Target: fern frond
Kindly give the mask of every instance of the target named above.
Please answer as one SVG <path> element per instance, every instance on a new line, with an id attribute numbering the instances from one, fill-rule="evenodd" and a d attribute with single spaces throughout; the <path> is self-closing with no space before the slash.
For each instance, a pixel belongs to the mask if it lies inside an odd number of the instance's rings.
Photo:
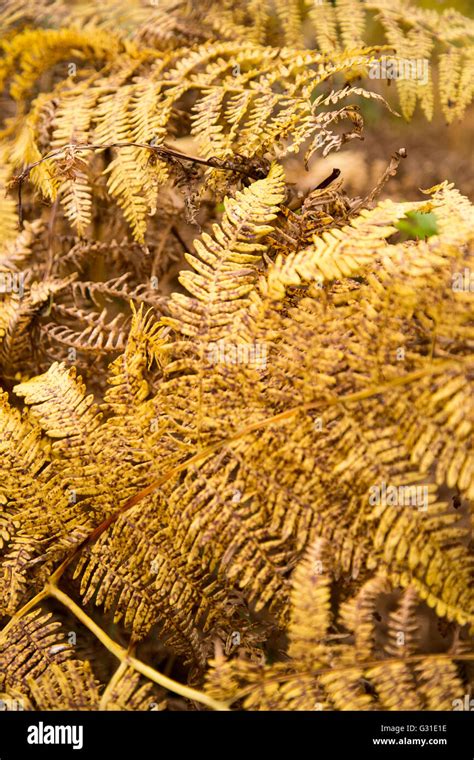
<path id="1" fill-rule="evenodd" d="M 377 610 L 377 603 L 382 596 L 388 594 L 391 590 L 390 584 L 385 576 L 378 575 L 364 583 L 356 595 L 342 604 L 339 610 L 340 621 L 348 631 L 353 632 L 356 649 L 361 660 L 372 660 L 376 653 L 377 616 L 382 619 Z"/>
<path id="2" fill-rule="evenodd" d="M 128 319 L 119 313 L 113 320 L 109 320 L 107 311 L 103 310 L 99 315 L 94 314 L 92 318 L 88 318 L 87 312 L 82 313 L 77 310 L 73 310 L 71 316 L 78 318 L 87 324 L 80 331 L 72 329 L 66 325 L 60 325 L 52 323 L 44 325 L 44 333 L 50 341 L 61 344 L 69 349 L 74 349 L 79 352 L 90 353 L 96 355 L 111 352 L 115 353 L 124 349 L 127 337 Z M 63 315 L 68 313 L 62 310 Z"/>
<path id="3" fill-rule="evenodd" d="M 139 150 L 130 145 L 120 150 L 119 155 L 113 159 L 106 170 L 108 176 L 108 187 L 111 194 L 118 199 L 124 213 L 125 218 L 130 225 L 135 237 L 140 242 L 144 242 L 145 220 L 148 209 L 146 200 L 143 196 L 143 189 L 135 168 L 140 159 Z M 131 139 L 127 121 L 127 110 L 130 100 L 130 93 L 123 87 L 118 98 L 116 94 L 106 96 L 99 106 L 99 113 L 104 115 L 100 128 L 97 134 L 99 142 L 109 142 L 109 137 L 113 135 L 113 141 L 126 142 Z"/>
<path id="4" fill-rule="evenodd" d="M 33 253 L 32 249 L 35 241 L 44 228 L 42 220 L 36 220 L 32 223 L 26 222 L 22 231 L 16 234 L 13 239 L 3 243 L 0 252 L 0 271 L 4 272 L 9 271 L 15 272 L 27 268 L 26 266 Z"/>
<path id="5" fill-rule="evenodd" d="M 79 235 L 83 236 L 91 220 L 92 194 L 88 176 L 88 166 L 84 159 L 76 155 L 71 147 L 61 159 L 57 159 L 55 164 L 58 169 L 61 180 L 60 197 L 67 217 L 76 229 Z M 51 146 L 53 150 L 62 148 L 63 146 L 86 142 L 97 95 L 95 91 L 84 91 L 82 87 L 76 92 L 70 92 L 66 94 L 55 114 L 53 140 Z"/>
<path id="6" fill-rule="evenodd" d="M 6 624 L 0 635 L 0 692 L 32 709 L 175 709 L 151 683 L 180 695 L 179 709 L 224 706 L 193 688 L 207 682 L 209 693 L 245 709 L 300 710 L 449 710 L 469 688 L 474 611 L 470 500 L 474 494 L 473 401 L 472 389 L 474 209 L 448 181 L 428 189 L 423 200 L 374 202 L 407 151 L 399 149 L 374 187 L 355 199 L 344 188 L 344 167 L 300 177 L 302 166 L 359 138 L 386 106 L 383 82 L 369 83 L 392 60 L 406 75 L 417 61 L 427 66 L 427 76 L 396 77 L 403 114 L 409 119 L 419 103 L 429 120 L 434 112 L 435 81 L 449 121 L 462 115 L 473 97 L 473 22 L 454 12 L 438 13 L 406 0 L 261 0 L 162 0 L 155 9 L 122 0 L 95 8 L 53 0 L 6 3 L 0 10 L 6 30 L 0 42 L 0 84 L 5 111 L 0 137 L 0 189 L 9 192 L 1 206 L 0 289 L 0 613 Z M 42 607 L 49 604 L 80 621 L 85 636 L 74 650 Z M 114 674 L 102 647 L 121 662 Z M 16 204 L 23 229 L 16 235 Z"/>
<path id="7" fill-rule="evenodd" d="M 3 56 L 0 67 L 0 86 L 4 86 L 5 81 L 11 77 L 9 92 L 14 99 L 19 101 L 25 96 L 42 73 L 60 61 L 69 59 L 71 49 L 75 51 L 75 57 L 90 59 L 112 59 L 119 53 L 120 41 L 112 35 L 93 28 L 93 27 L 81 29 L 68 28 L 60 29 L 36 30 L 32 29 L 23 31 L 11 40 L 4 40 L 1 45 Z"/>
<path id="8" fill-rule="evenodd" d="M 15 623 L 9 631 L 8 642 L 0 636 L 0 659 L 1 665 L 0 690 L 18 690 L 22 699 L 32 700 L 37 710 L 75 709 L 97 709 L 99 700 L 97 685 L 88 662 L 83 662 L 75 658 L 74 648 L 66 642 L 64 633 L 61 629 L 61 624 L 53 619 L 51 614 L 45 614 L 40 610 L 35 610 Z"/>
<path id="9" fill-rule="evenodd" d="M 109 192 L 117 200 L 137 242 L 144 243 L 148 217 L 157 211 L 157 190 L 170 179 L 170 168 L 180 168 L 179 162 L 169 165 L 165 155 L 138 146 L 151 143 L 158 148 L 172 132 L 176 106 L 187 93 L 195 103 L 192 107 L 191 132 L 199 138 L 202 155 L 217 161 L 244 156 L 252 159 L 297 151 L 308 138 L 313 138 L 307 159 L 317 150 L 338 150 L 347 140 L 362 136 L 363 120 L 353 105 L 327 112 L 320 112 L 321 99 L 314 99 L 315 91 L 329 78 L 367 64 L 373 59 L 376 49 L 368 47 L 348 52 L 340 51 L 333 62 L 317 53 L 300 51 L 296 57 L 290 47 L 279 51 L 269 47 L 220 42 L 201 46 L 188 55 L 175 58 L 155 56 L 151 62 L 148 51 L 143 51 L 143 58 L 151 73 L 151 77 L 137 76 L 131 84 L 127 80 L 140 64 L 139 53 L 112 64 L 119 89 L 115 93 L 104 79 L 89 70 L 83 71 L 79 83 L 71 88 L 66 80 L 35 99 L 25 121 L 17 121 L 19 132 L 15 135 L 13 123 L 6 132 L 14 166 L 37 163 L 30 171 L 31 178 L 44 196 L 54 200 L 59 192 L 68 218 L 82 236 L 91 220 L 93 184 L 89 174 L 92 164 L 85 145 L 110 145 L 119 144 L 103 168 Z M 52 125 L 51 156 L 42 161 L 38 133 Z M 352 124 L 352 130 L 341 135 L 335 133 L 336 123 L 346 119 Z M 209 185 L 222 183 L 222 168 L 210 172 Z M 357 94 L 363 97 L 373 96 L 360 87 Z M 341 89 L 339 100 L 347 95 Z"/>
<path id="10" fill-rule="evenodd" d="M 425 699 L 426 709 L 437 709 L 452 710 L 463 691 L 464 687 L 457 667 L 452 661 L 448 660 L 444 662 L 434 663 L 427 659 L 423 661 L 415 668 L 420 690 Z"/>
<path id="11" fill-rule="evenodd" d="M 283 170 L 278 164 L 274 164 L 265 180 L 257 181 L 235 197 L 225 199 L 225 213 L 220 225 L 214 225 L 212 237 L 206 233 L 194 245 L 199 258 L 190 255 L 186 258 L 196 272 L 183 272 L 179 280 L 195 298 L 174 294 L 169 308 L 173 318 L 165 321 L 172 326 L 179 326 L 184 335 L 192 337 L 206 335 L 206 341 L 218 340 L 246 304 L 245 296 L 254 287 L 256 267 L 266 247 L 259 241 L 273 229 L 269 224 L 275 217 L 279 205 L 284 199 Z"/>
<path id="12" fill-rule="evenodd" d="M 463 54 L 463 64 L 459 78 L 458 90 L 457 97 L 454 102 L 455 114 L 456 118 L 460 119 L 464 117 L 467 108 L 471 103 L 474 98 L 474 52 L 472 48 L 466 50 Z M 449 115 L 450 111 L 453 107 L 451 101 L 445 110 L 445 114 Z"/>
<path id="13" fill-rule="evenodd" d="M 7 195 L 8 172 L 6 166 L 2 166 L 0 170 L 0 245 L 15 238 L 18 222 L 16 205 L 14 200 Z M 0 153 L 0 159 L 5 160 Z"/>
<path id="14" fill-rule="evenodd" d="M 439 64 L 439 87 L 441 104 L 446 115 L 448 123 L 452 123 L 456 114 L 455 106 L 457 101 L 457 96 L 461 73 L 462 59 L 462 51 L 457 48 L 452 48 L 440 55 Z"/>
<path id="15" fill-rule="evenodd" d="M 16 385 L 14 389 L 16 395 L 23 398 L 30 407 L 32 417 L 36 419 L 49 438 L 57 441 L 53 447 L 59 453 L 63 450 L 62 440 L 66 441 L 69 457 L 76 457 L 84 446 L 87 438 L 97 427 L 100 421 L 100 416 L 92 396 L 85 397 L 85 387 L 81 382 L 81 378 L 76 378 L 75 367 L 67 370 L 64 364 L 53 363 L 45 375 L 35 377 L 23 383 Z"/>
<path id="16" fill-rule="evenodd" d="M 329 54 L 339 49 L 339 38 L 337 24 L 336 10 L 329 0 L 321 0 L 315 3 L 313 0 L 307 0 L 306 4 L 309 18 L 313 27 L 318 46 L 322 53 Z"/>
<path id="17" fill-rule="evenodd" d="M 415 26 L 405 35 L 400 24 L 389 15 L 382 15 L 382 21 L 389 42 L 393 47 L 405 66 L 414 68 L 418 61 L 426 62 L 424 76 L 415 72 L 405 71 L 401 76 L 397 76 L 397 85 L 402 113 L 408 121 L 414 113 L 418 97 L 428 121 L 432 119 L 434 98 L 429 65 L 434 44 L 432 37 L 423 27 Z"/>
<path id="18" fill-rule="evenodd" d="M 396 610 L 389 615 L 388 634 L 389 640 L 386 649 L 389 654 L 395 657 L 401 654 L 408 657 L 416 652 L 418 648 L 418 644 L 417 637 L 419 633 L 419 624 L 416 618 L 416 612 L 419 601 L 416 593 L 413 589 L 408 588 L 398 605 Z"/>
<path id="19" fill-rule="evenodd" d="M 69 285 L 75 276 L 72 276 L 61 280 L 51 279 L 40 282 L 33 282 L 27 289 L 26 295 L 21 292 L 20 283 L 16 292 L 9 293 L 1 304 L 0 315 L 0 366 L 4 375 L 8 378 L 12 378 L 12 374 L 25 354 L 30 354 L 32 346 L 30 328 L 32 321 L 53 296 Z"/>
<path id="20" fill-rule="evenodd" d="M 24 168 L 24 166 L 42 160 L 41 152 L 35 133 L 42 115 L 42 107 L 44 103 L 48 103 L 48 97 L 40 96 L 35 101 L 31 111 L 19 126 L 17 134 L 14 134 L 11 142 L 7 144 L 10 150 L 10 162 L 9 173 L 12 174 L 14 169 L 18 167 Z M 33 167 L 30 173 L 31 180 L 40 191 L 44 197 L 52 201 L 56 199 L 60 181 L 56 177 L 54 164 L 49 161 L 44 161 Z"/>
<path id="21" fill-rule="evenodd" d="M 277 298 L 284 293 L 287 286 L 299 286 L 305 281 L 312 281 L 322 282 L 339 278 L 357 275 L 385 246 L 384 241 L 397 230 L 392 224 L 405 215 L 406 211 L 410 210 L 410 205 L 396 207 L 388 200 L 371 211 L 365 210 L 348 225 L 340 229 L 329 230 L 314 238 L 314 246 L 289 255 L 285 258 L 279 257 L 269 272 L 264 287 L 266 292 Z"/>
<path id="22" fill-rule="evenodd" d="M 19 688 L 24 684 L 27 677 L 38 677 L 54 662 L 61 664 L 71 656 L 72 647 L 65 642 L 64 637 L 59 631 L 61 626 L 58 621 L 52 620 L 52 616 L 37 609 L 15 623 L 12 627 L 9 635 L 8 646 L 4 635 L 0 639 L 0 653 L 2 665 L 1 672 L 1 680 L 2 688 L 8 687 Z"/>
<path id="23" fill-rule="evenodd" d="M 351 50 L 362 46 L 365 29 L 365 12 L 364 3 L 359 0 L 338 0 L 336 7 L 336 16 L 340 29 L 342 42 L 345 48 Z"/>
<path id="24" fill-rule="evenodd" d="M 107 612 L 112 612 L 115 623 L 122 620 L 126 628 L 132 631 L 134 641 L 144 637 L 157 623 L 160 637 L 173 651 L 202 664 L 206 651 L 199 633 L 201 628 L 207 629 L 220 618 L 221 623 L 225 621 L 227 612 L 224 593 L 212 577 L 197 567 L 191 570 L 185 558 L 173 548 L 160 517 L 152 517 L 155 507 L 144 511 L 141 506 L 138 512 L 121 518 L 110 533 L 99 539 L 92 549 L 84 552 L 75 572 L 75 577 L 80 577 L 80 590 L 85 604 L 92 599 Z M 127 563 L 123 557 L 123 551 L 131 543 L 136 548 Z"/>
<path id="25" fill-rule="evenodd" d="M 36 710 L 93 710 L 98 709 L 99 701 L 98 685 L 89 663 L 73 659 L 69 659 L 60 664 L 53 661 L 46 671 L 34 677 L 28 676 L 27 683 L 32 697 L 36 704 Z"/>
<path id="26" fill-rule="evenodd" d="M 133 711 L 160 710 L 166 709 L 166 701 L 162 695 L 158 696 L 153 693 L 153 688 L 151 684 L 143 681 L 138 674 L 132 669 L 128 667 L 120 666 L 109 683 L 101 698 L 100 709 L 116 711 L 120 710 Z"/>
<path id="27" fill-rule="evenodd" d="M 442 655 L 424 655 L 407 660 L 394 658 L 380 659 L 378 665 L 367 661 L 368 651 L 366 647 L 368 616 L 378 596 L 386 590 L 385 583 L 371 583 L 363 597 L 363 619 L 354 614 L 358 606 L 356 600 L 347 601 L 342 620 L 348 620 L 356 635 L 355 645 L 325 641 L 326 625 L 309 637 L 300 638 L 301 621 L 299 613 L 302 603 L 306 609 L 312 604 L 317 611 L 321 588 L 313 586 L 314 570 L 313 561 L 314 549 L 310 548 L 293 575 L 293 609 L 288 630 L 290 640 L 296 635 L 299 647 L 290 647 L 288 661 L 264 666 L 240 659 L 225 661 L 221 654 L 212 661 L 208 679 L 208 692 L 235 701 L 243 698 L 245 709 L 257 710 L 388 709 L 426 709 L 427 701 L 432 709 L 452 709 L 453 695 L 462 693 L 463 688 L 458 668 L 449 653 Z M 414 600 L 412 593 L 407 591 L 407 605 L 411 605 Z M 362 627 L 362 636 L 358 635 L 358 628 Z"/>
<path id="28" fill-rule="evenodd" d="M 317 655 L 318 647 L 328 632 L 331 622 L 331 554 L 329 546 L 324 540 L 319 540 L 313 544 L 295 570 L 293 576 L 292 614 L 289 625 L 291 631 L 288 652 L 290 658 L 304 661 L 310 657 L 310 663 Z"/>
<path id="29" fill-rule="evenodd" d="M 298 0 L 275 0 L 275 7 L 282 26 L 284 39 L 286 45 L 298 48 L 302 46 L 302 22 L 300 14 L 300 5 Z"/>
<path id="30" fill-rule="evenodd" d="M 90 529 L 90 515 L 78 509 L 74 498 L 62 487 L 59 473 L 52 468 L 50 447 L 42 439 L 39 426 L 31 420 L 22 420 L 17 410 L 10 407 L 4 397 L 1 412 L 2 442 L 2 456 L 6 474 L 2 486 L 2 497 L 0 518 L 2 549 L 2 565 L 0 579 L 5 614 L 12 614 L 21 602 L 27 588 L 40 586 L 55 560 L 61 557 L 77 543 L 84 539 Z M 19 478 L 21 472 L 28 473 Z"/>

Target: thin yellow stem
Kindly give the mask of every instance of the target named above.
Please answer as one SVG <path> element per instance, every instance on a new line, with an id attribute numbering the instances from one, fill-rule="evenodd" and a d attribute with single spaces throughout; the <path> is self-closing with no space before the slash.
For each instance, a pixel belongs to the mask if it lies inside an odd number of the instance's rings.
<path id="1" fill-rule="evenodd" d="M 77 617 L 97 638 L 103 645 L 107 649 L 123 663 L 131 667 L 142 675 L 166 689 L 190 700 L 196 701 L 214 710 L 225 711 L 229 710 L 227 705 L 191 687 L 181 684 L 157 671 L 128 653 L 126 649 L 115 642 L 66 594 L 54 585 L 47 584 L 46 589 L 50 595 L 59 601 Z"/>
<path id="2" fill-rule="evenodd" d="M 424 660 L 474 661 L 474 653 L 457 655 L 453 653 L 446 652 L 444 653 L 426 654 L 414 655 L 403 658 L 391 658 L 362 662 L 345 665 L 341 667 L 331 667 L 316 669 L 311 671 L 307 671 L 288 673 L 279 673 L 271 674 L 265 677 L 265 683 L 275 682 L 282 683 L 290 681 L 294 679 L 308 678 L 314 680 L 315 678 L 329 674 L 339 675 L 357 670 L 365 672 L 376 667 L 384 667 L 388 665 L 398 664 L 417 663 Z M 251 694 L 255 687 L 254 683 L 237 692 L 228 702 L 230 705 Z"/>

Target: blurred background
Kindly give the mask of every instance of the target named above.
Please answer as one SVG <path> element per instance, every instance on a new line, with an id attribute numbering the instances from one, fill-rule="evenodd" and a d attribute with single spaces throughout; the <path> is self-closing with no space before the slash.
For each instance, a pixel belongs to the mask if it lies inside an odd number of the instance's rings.
<path id="1" fill-rule="evenodd" d="M 463 119 L 448 125 L 438 105 L 435 106 L 433 120 L 428 122 L 418 106 L 412 120 L 408 123 L 402 117 L 398 118 L 374 101 L 360 99 L 359 103 L 366 125 L 364 142 L 355 140 L 344 146 L 340 152 L 329 155 L 327 159 L 314 159 L 308 173 L 301 173 L 301 162 L 288 161 L 288 176 L 302 192 L 313 187 L 328 175 L 334 167 L 339 168 L 344 178 L 344 186 L 349 195 L 362 195 L 369 192 L 387 165 L 391 155 L 402 147 L 407 150 L 407 159 L 401 162 L 396 178 L 391 179 L 381 193 L 381 197 L 393 197 L 399 200 L 421 200 L 420 188 L 426 189 L 446 179 L 455 184 L 462 193 L 474 200 L 473 150 L 474 146 L 474 107 L 468 108 Z M 474 19 L 474 0 L 412 0 L 414 5 L 440 12 L 452 8 Z M 375 89 L 384 96 L 394 109 L 398 109 L 395 82 L 375 82 L 371 80 L 369 89 Z M 372 41 L 377 43 L 377 29 L 374 24 Z M 436 70 L 432 76 L 436 80 L 437 74 Z"/>

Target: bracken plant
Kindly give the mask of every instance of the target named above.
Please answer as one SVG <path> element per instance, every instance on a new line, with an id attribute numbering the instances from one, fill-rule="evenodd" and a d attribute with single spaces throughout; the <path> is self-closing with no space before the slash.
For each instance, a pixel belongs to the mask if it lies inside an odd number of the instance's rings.
<path id="1" fill-rule="evenodd" d="M 7 0 L 1 4 L 0 263 L 0 700 L 32 710 L 217 710 L 452 710 L 471 693 L 473 670 L 472 538 L 474 379 L 474 209 L 469 201 L 443 176 L 416 201 L 377 200 L 407 152 L 398 145 L 375 187 L 363 197 L 351 197 L 338 170 L 303 194 L 286 176 L 289 159 L 306 166 L 364 135 L 364 113 L 370 101 L 380 115 L 374 129 L 382 130 L 389 111 L 428 120 L 438 109 L 449 123 L 462 118 L 474 94 L 474 21 L 453 10 L 436 13 L 407 0 L 162 0 L 152 3 Z M 380 72 L 405 70 L 421 62 L 389 90 Z"/>

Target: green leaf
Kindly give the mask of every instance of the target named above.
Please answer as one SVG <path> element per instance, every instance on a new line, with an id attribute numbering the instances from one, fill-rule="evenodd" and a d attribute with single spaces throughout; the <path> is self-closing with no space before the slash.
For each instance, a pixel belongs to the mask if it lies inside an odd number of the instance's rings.
<path id="1" fill-rule="evenodd" d="M 394 225 L 399 230 L 404 233 L 406 239 L 425 239 L 438 233 L 437 223 L 435 215 L 430 212 L 425 213 L 424 212 L 407 212 L 404 218 Z"/>

